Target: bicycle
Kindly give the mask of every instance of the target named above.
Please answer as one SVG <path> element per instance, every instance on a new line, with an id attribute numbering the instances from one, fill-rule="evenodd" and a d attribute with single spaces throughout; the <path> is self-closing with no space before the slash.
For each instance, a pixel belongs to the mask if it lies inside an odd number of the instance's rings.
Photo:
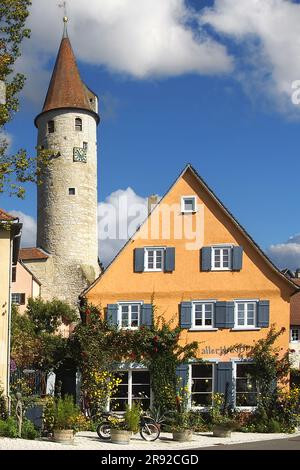
<path id="1" fill-rule="evenodd" d="M 160 429 L 155 422 L 153 418 L 145 414 L 141 414 L 140 424 L 139 431 L 142 438 L 147 441 L 154 441 L 159 438 L 160 434 Z M 111 436 L 111 425 L 110 418 L 119 419 L 120 421 L 124 420 L 124 416 L 119 414 L 115 412 L 107 412 L 102 414 L 101 418 L 104 419 L 97 425 L 96 431 L 99 437 L 104 440 L 109 440 Z"/>

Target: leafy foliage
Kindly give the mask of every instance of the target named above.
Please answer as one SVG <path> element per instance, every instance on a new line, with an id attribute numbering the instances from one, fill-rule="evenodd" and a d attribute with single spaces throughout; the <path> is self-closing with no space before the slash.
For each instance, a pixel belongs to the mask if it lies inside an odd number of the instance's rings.
<path id="1" fill-rule="evenodd" d="M 74 402 L 72 396 L 67 395 L 63 398 L 59 398 L 53 402 L 53 413 L 54 419 L 53 424 L 53 428 L 61 430 L 66 429 L 75 429 L 75 424 L 80 412 L 79 408 L 77 406 Z"/>
<path id="2" fill-rule="evenodd" d="M 17 308 L 13 305 L 12 314 L 12 347 L 11 354 L 18 368 L 19 367 L 32 367 L 44 371 L 48 371 L 59 366 L 61 362 L 68 357 L 68 339 L 63 337 L 58 330 L 62 324 L 73 322 L 76 318 L 76 312 L 66 303 L 56 300 L 46 302 L 40 299 L 29 299 L 27 308 L 24 314 L 20 315 Z"/>
<path id="3" fill-rule="evenodd" d="M 42 173 L 44 169 L 51 161 L 53 157 L 53 151 L 43 149 L 39 149 L 37 157 L 29 157 L 24 149 L 20 149 L 15 155 L 10 155 L 9 150 L 9 140 L 3 130 L 5 125 L 11 121 L 14 115 L 19 109 L 19 102 L 18 95 L 24 86 L 25 80 L 25 76 L 14 71 L 16 61 L 21 54 L 21 45 L 24 39 L 30 37 L 30 31 L 26 26 L 26 22 L 29 12 L 30 0 L 2 0 L 0 6 L 0 80 L 5 83 L 6 91 L 6 100 L 5 104 L 0 105 L 0 193 L 6 191 L 23 199 L 25 192 L 24 183 L 29 182 L 39 182 Z"/>

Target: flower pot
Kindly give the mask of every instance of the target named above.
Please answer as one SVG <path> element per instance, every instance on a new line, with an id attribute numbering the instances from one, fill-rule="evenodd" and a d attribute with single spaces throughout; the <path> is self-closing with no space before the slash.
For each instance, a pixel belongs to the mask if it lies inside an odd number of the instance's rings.
<path id="1" fill-rule="evenodd" d="M 213 436 L 216 437 L 221 437 L 226 438 L 231 437 L 231 429 L 225 426 L 221 425 L 214 425 L 213 428 Z"/>
<path id="2" fill-rule="evenodd" d="M 74 442 L 74 431 L 69 429 L 67 430 L 54 429 L 53 434 L 53 440 L 56 442 L 64 444 L 73 444 Z"/>
<path id="3" fill-rule="evenodd" d="M 123 430 L 111 429 L 111 442 L 117 444 L 126 445 L 130 443 L 130 438 L 132 433 L 129 431 Z"/>
<path id="4" fill-rule="evenodd" d="M 173 439 L 174 441 L 183 442 L 190 441 L 192 440 L 193 432 L 190 430 L 182 430 L 180 431 L 173 431 Z"/>

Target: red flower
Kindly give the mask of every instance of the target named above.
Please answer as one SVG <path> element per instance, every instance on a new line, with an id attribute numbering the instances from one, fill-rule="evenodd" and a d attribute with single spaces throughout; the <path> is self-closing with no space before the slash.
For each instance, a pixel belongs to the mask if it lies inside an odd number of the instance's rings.
<path id="1" fill-rule="evenodd" d="M 87 309 L 85 313 L 87 314 L 85 315 L 90 315 L 91 312 L 90 309 Z"/>
<path id="2" fill-rule="evenodd" d="M 158 348 L 156 346 L 154 349 L 155 354 L 156 353 L 158 352 Z"/>
<path id="3" fill-rule="evenodd" d="M 136 359 L 136 354 L 133 352 L 128 356 L 132 359 Z"/>
<path id="4" fill-rule="evenodd" d="M 154 342 L 157 342 L 158 338 L 158 336 L 154 336 L 153 339 Z"/>

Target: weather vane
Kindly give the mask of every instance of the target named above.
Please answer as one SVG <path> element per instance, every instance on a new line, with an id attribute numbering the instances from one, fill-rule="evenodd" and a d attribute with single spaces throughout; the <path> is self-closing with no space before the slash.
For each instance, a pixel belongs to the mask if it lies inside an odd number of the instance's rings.
<path id="1" fill-rule="evenodd" d="M 67 24 L 68 20 L 67 11 L 67 2 L 65 1 L 58 5 L 59 7 L 64 9 L 64 15 L 63 19 L 64 25 L 64 37 L 67 37 Z"/>

